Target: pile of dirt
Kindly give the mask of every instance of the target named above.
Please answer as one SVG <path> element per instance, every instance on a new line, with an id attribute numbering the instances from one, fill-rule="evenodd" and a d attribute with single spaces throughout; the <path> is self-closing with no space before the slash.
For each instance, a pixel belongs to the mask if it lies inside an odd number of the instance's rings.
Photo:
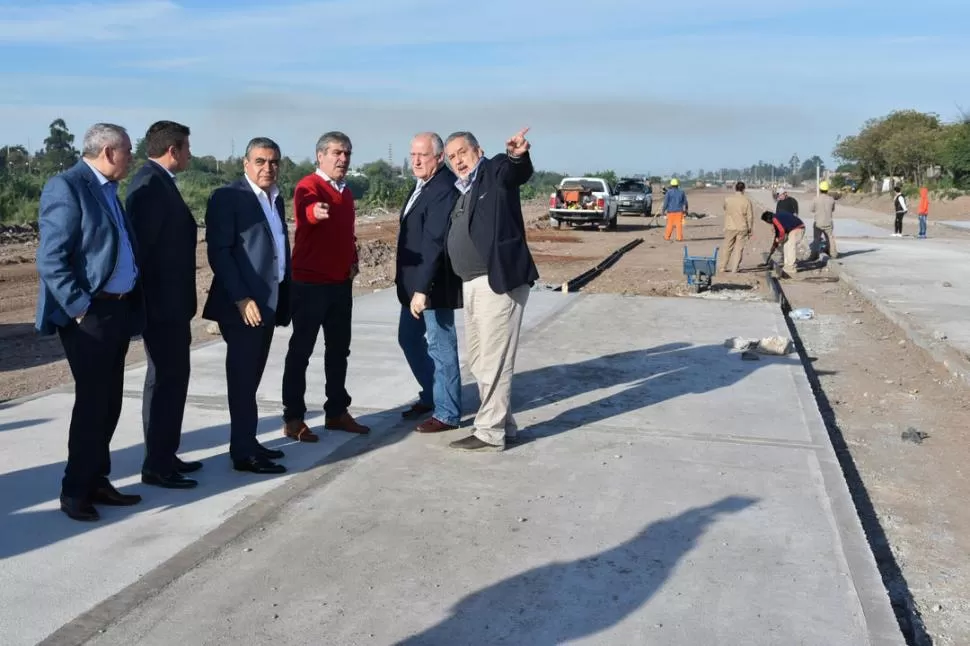
<path id="1" fill-rule="evenodd" d="M 39 238 L 38 227 L 37 223 L 6 225 L 0 227 L 0 244 L 8 244 L 36 242 Z"/>
<path id="2" fill-rule="evenodd" d="M 385 240 L 378 239 L 365 241 L 360 244 L 359 251 L 359 265 L 363 268 L 382 266 L 395 260 L 395 248 Z"/>

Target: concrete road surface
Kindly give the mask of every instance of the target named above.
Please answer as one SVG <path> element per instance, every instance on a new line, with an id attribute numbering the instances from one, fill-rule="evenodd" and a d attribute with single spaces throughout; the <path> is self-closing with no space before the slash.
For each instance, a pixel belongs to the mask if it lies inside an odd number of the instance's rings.
<path id="1" fill-rule="evenodd" d="M 515 382 L 515 407 L 526 441 L 503 453 L 479 455 L 454 452 L 445 445 L 465 431 L 420 437 L 398 421 L 398 410 L 416 391 L 395 343 L 395 294 L 387 291 L 357 300 L 350 386 L 356 409 L 376 429 L 370 439 L 329 433 L 319 445 L 286 445 L 288 466 L 311 471 L 266 480 L 229 471 L 220 342 L 193 353 L 192 403 L 186 424 L 186 458 L 208 458 L 197 491 L 173 492 L 130 486 L 147 496 L 141 507 L 107 511 L 97 525 L 74 524 L 55 511 L 70 396 L 54 393 L 0 411 L 0 554 L 0 644 L 69 643 L 134 645 L 267 643 L 286 644 L 809 644 L 822 646 L 903 643 L 797 355 L 745 361 L 722 345 L 726 337 L 788 334 L 776 305 L 533 292 Z M 138 421 L 140 371 L 133 370 L 115 449 L 114 476 L 121 486 L 133 483 L 140 458 Z M 279 375 L 287 333 L 280 331 L 262 390 L 265 440 L 278 435 Z M 310 391 L 320 400 L 322 365 L 311 363 Z M 466 384 L 466 411 L 476 408 L 476 388 Z"/>

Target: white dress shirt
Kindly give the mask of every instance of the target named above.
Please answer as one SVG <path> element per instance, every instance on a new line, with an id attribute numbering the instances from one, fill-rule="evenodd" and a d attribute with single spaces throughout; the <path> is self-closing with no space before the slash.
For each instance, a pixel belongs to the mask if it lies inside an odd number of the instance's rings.
<path id="1" fill-rule="evenodd" d="M 420 195 L 420 193 L 425 185 L 426 185 L 427 181 L 418 179 L 415 188 L 406 205 L 403 213 L 406 216 L 408 212 L 409 212 Z"/>
<path id="2" fill-rule="evenodd" d="M 272 232 L 276 248 L 277 264 L 277 278 L 280 283 L 285 278 L 286 256 L 285 235 L 281 218 L 276 206 L 276 200 L 280 194 L 278 187 L 274 184 L 269 195 L 246 176 L 247 181 L 257 197 Z"/>

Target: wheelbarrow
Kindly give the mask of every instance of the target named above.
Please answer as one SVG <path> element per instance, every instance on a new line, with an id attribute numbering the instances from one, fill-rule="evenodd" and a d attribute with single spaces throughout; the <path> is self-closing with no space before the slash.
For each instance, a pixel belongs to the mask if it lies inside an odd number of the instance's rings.
<path id="1" fill-rule="evenodd" d="M 689 255 L 686 245 L 684 251 L 683 272 L 687 279 L 687 284 L 694 288 L 694 292 L 698 293 L 711 287 L 713 277 L 716 272 L 716 268 L 718 248 L 715 248 L 713 256 L 693 256 Z"/>

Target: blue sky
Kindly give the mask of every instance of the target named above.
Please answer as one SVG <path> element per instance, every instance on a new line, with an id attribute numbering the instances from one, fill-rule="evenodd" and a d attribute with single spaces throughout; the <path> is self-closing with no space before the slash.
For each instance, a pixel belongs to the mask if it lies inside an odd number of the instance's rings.
<path id="1" fill-rule="evenodd" d="M 121 123 L 137 138 L 156 119 L 180 120 L 193 128 L 193 153 L 225 156 L 255 135 L 273 137 L 292 158 L 310 157 L 316 138 L 325 130 L 341 129 L 353 138 L 356 163 L 387 156 L 390 144 L 397 163 L 405 158 L 410 137 L 416 130 L 475 131 L 489 154 L 502 150 L 504 139 L 527 124 L 537 167 L 576 173 L 611 167 L 621 172 L 660 172 L 747 164 L 760 160 L 786 162 L 792 155 L 829 157 L 837 136 L 854 133 L 865 119 L 904 107 L 932 111 L 949 120 L 970 107 L 970 3 L 957 0 L 925 0 L 921 2 L 830 0 L 681 0 L 670 4 L 641 0 L 491 0 L 473 3 L 444 0 L 223 1 L 131 0 L 126 2 L 0 1 L 0 144 L 27 143 L 38 149 L 50 121 L 61 116 L 78 135 L 95 120 Z"/>

